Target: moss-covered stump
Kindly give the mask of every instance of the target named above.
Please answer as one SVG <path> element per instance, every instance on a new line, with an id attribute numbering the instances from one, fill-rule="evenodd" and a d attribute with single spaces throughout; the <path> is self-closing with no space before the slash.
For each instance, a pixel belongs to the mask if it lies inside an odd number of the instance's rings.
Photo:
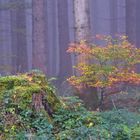
<path id="1" fill-rule="evenodd" d="M 55 95 L 53 86 L 49 83 L 45 76 L 45 75 L 40 72 L 37 72 L 33 71 L 31 72 L 12 76 L 0 77 L 0 139 L 7 139 L 6 134 L 9 135 L 9 134 L 13 135 L 17 133 L 17 131 L 25 131 L 28 133 L 35 133 L 39 130 L 36 128 L 34 124 L 37 120 L 40 126 L 42 119 L 39 118 L 42 118 L 47 124 L 47 120 L 50 124 L 52 114 L 61 106 L 61 103 L 57 96 Z M 43 122 L 41 127 L 44 127 Z M 46 118 L 46 120 L 43 119 Z"/>

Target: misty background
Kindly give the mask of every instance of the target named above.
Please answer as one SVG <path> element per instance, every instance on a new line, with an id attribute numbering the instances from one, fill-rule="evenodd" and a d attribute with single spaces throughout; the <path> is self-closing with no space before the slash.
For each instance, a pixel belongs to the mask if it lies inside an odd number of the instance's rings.
<path id="1" fill-rule="evenodd" d="M 64 83 L 67 77 L 74 74 L 73 67 L 72 67 L 75 63 L 75 56 L 68 54 L 66 51 L 70 43 L 75 41 L 75 33 L 74 4 L 74 0 L 38 0 L 44 2 L 43 8 L 38 6 L 38 10 L 34 5 L 35 0 L 0 0 L 0 74 L 5 75 L 14 74 L 28 71 L 37 68 L 44 71 L 48 77 L 55 77 L 59 79 L 57 83 L 59 86 Z M 87 12 L 89 18 L 89 22 L 90 36 L 91 38 L 97 34 L 109 35 L 114 36 L 117 34 L 125 34 L 129 37 L 129 41 L 134 44 L 138 47 L 140 47 L 140 7 L 140 0 L 87 0 L 88 7 Z M 37 26 L 36 21 L 38 20 L 33 16 L 41 13 L 43 9 L 43 20 L 41 25 L 44 27 Z M 38 47 L 36 50 L 37 42 L 35 45 L 34 41 L 38 42 L 42 40 L 45 43 L 44 48 Z M 35 41 L 40 31 L 43 31 L 44 36 L 40 36 L 40 40 Z M 45 62 L 42 66 L 41 64 L 43 60 Z M 42 61 L 39 62 L 40 55 Z"/>

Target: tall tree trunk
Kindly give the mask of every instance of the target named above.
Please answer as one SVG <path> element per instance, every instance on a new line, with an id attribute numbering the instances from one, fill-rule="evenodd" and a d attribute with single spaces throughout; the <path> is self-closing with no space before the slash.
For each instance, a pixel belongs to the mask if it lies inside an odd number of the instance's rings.
<path id="1" fill-rule="evenodd" d="M 136 43 L 136 1 L 138 0 L 126 0 L 126 35 L 127 35 L 130 42 L 134 44 Z"/>
<path id="2" fill-rule="evenodd" d="M 26 4 L 24 0 L 20 1 L 16 0 L 12 0 L 11 3 L 13 5 L 15 5 L 15 7 L 12 7 L 11 10 L 11 29 L 12 47 L 13 57 L 12 55 L 13 71 L 14 73 L 19 72 L 24 72 L 28 70 L 28 65 L 27 60 L 28 62 L 27 54 L 26 37 L 26 21 L 25 12 Z"/>
<path id="3" fill-rule="evenodd" d="M 31 70 L 32 68 L 32 0 L 25 0 L 26 4 L 27 5 L 28 5 L 26 9 L 25 8 L 26 17 L 25 15 L 26 19 L 26 47 L 27 45 L 26 49 L 27 47 L 28 62 L 28 70 Z"/>
<path id="4" fill-rule="evenodd" d="M 0 20 L 1 18 L 0 23 L 0 74 L 5 75 L 10 74 L 12 69 L 11 60 L 12 55 L 11 52 L 11 31 L 10 12 L 4 5 L 5 5 L 9 4 L 9 0 L 1 0 L 0 3 Z"/>
<path id="5" fill-rule="evenodd" d="M 34 69 L 38 69 L 42 70 L 46 75 L 47 70 L 46 63 L 46 33 L 45 29 L 46 23 L 45 14 L 46 0 L 34 0 L 32 1 L 33 11 L 32 10 L 33 16 L 32 18 L 33 22 L 33 28 L 32 32 L 33 38 L 33 67 Z"/>
<path id="6" fill-rule="evenodd" d="M 67 79 L 66 78 L 72 74 L 72 70 L 71 57 L 67 52 L 66 54 L 66 51 L 70 42 L 69 41 L 69 31 L 68 14 L 68 1 L 66 0 L 58 0 L 58 24 L 59 40 L 59 45 L 60 61 L 60 65 L 59 78 L 61 79 L 61 83 L 62 82 Z"/>
<path id="7" fill-rule="evenodd" d="M 110 29 L 111 28 L 110 32 L 113 38 L 114 36 L 115 38 L 115 34 L 116 35 L 118 30 L 117 29 L 117 25 L 118 27 L 117 22 L 118 19 L 117 14 L 117 8 L 118 4 L 117 6 L 117 1 L 110 0 L 110 14 L 111 20 L 110 18 L 111 22 L 110 20 L 111 24 L 111 25 Z"/>
<path id="8" fill-rule="evenodd" d="M 140 1 L 138 0 L 136 2 L 136 47 L 139 48 L 140 48 L 140 26 L 139 28 L 140 24 Z M 138 64 L 137 68 L 137 72 L 139 72 L 140 74 L 140 64 Z"/>
<path id="9" fill-rule="evenodd" d="M 87 0 L 74 0 L 74 8 L 75 24 L 75 37 L 77 42 L 82 41 L 80 40 L 85 39 L 87 40 L 90 36 L 90 29 L 89 14 L 89 4 Z"/>
<path id="10" fill-rule="evenodd" d="M 127 34 L 129 41 L 133 44 L 137 46 L 135 47 L 140 47 L 140 43 L 139 39 L 140 31 L 139 27 L 140 21 L 140 17 L 139 13 L 140 9 L 139 11 L 140 1 L 138 0 L 126 0 L 126 36 Z M 137 72 L 140 72 L 140 65 L 137 65 Z"/>
<path id="11" fill-rule="evenodd" d="M 52 77 L 52 76 L 56 77 L 58 76 L 60 64 L 59 63 L 59 43 L 58 38 L 59 40 L 58 31 L 58 16 L 57 3 L 60 1 L 56 0 L 48 0 L 47 3 L 46 13 L 47 21 L 47 37 L 46 35 L 47 41 L 47 46 L 50 46 L 48 47 L 47 48 L 47 76 Z"/>
<path id="12" fill-rule="evenodd" d="M 32 41 L 33 47 L 33 60 L 32 58 L 33 63 L 33 67 L 34 69 L 38 69 L 42 71 L 46 74 L 47 70 L 46 55 L 46 43 L 45 34 L 46 36 L 45 27 L 45 22 L 46 24 L 45 15 L 45 9 L 46 5 L 45 0 L 33 0 L 32 3 L 32 9 L 33 7 L 32 14 L 32 23 L 33 23 L 32 27 L 32 31 L 33 43 Z M 35 94 L 33 96 L 32 101 L 36 110 L 38 110 L 42 109 L 43 105 L 42 99 L 43 97 L 42 93 L 37 94 L 39 95 Z"/>
<path id="13" fill-rule="evenodd" d="M 25 0 L 21 0 L 23 1 L 18 2 L 20 1 L 17 1 L 17 5 L 18 7 L 16 11 L 17 12 L 16 14 L 17 22 L 16 20 L 17 25 L 15 31 L 16 33 L 17 31 L 17 64 L 18 72 L 26 72 L 28 69 L 28 58 L 27 51 L 26 36 L 26 16 L 25 18 L 26 14 L 25 11 L 26 5 Z"/>
<path id="14" fill-rule="evenodd" d="M 117 2 L 117 14 L 118 18 L 117 22 L 118 34 L 125 34 L 126 29 L 125 26 L 125 16 L 126 12 L 125 7 L 125 0 L 120 0 L 118 1 Z"/>
<path id="15" fill-rule="evenodd" d="M 85 0 L 74 0 L 74 10 L 75 26 L 75 38 L 78 43 L 81 40 L 85 40 L 89 41 L 90 39 L 90 29 L 89 12 L 89 1 Z M 81 89 L 80 94 L 79 92 L 79 97 L 84 100 L 85 103 L 88 108 L 95 109 L 98 105 L 98 100 L 97 89 L 95 88 L 91 88 L 87 87 L 86 89 Z M 84 56 L 80 56 L 80 55 L 76 57 L 77 63 L 81 62 L 83 63 L 87 63 Z M 80 75 L 80 74 L 76 72 L 76 75 Z"/>
<path id="16" fill-rule="evenodd" d="M 12 53 L 12 74 L 15 74 L 17 71 L 17 32 L 15 32 L 17 20 L 16 15 L 17 11 L 16 13 L 16 9 L 13 8 L 9 11 L 11 11 L 11 39 Z M 11 0 L 12 3 L 15 3 L 15 0 Z"/>
<path id="17" fill-rule="evenodd" d="M 90 36 L 90 28 L 89 13 L 89 4 L 87 0 L 74 0 L 74 11 L 75 27 L 75 39 L 78 44 L 81 40 L 84 40 L 89 41 L 90 39 L 89 40 Z M 85 60 L 85 56 L 83 55 L 79 55 L 77 57 L 76 55 L 76 60 L 77 62 L 75 63 L 83 62 L 81 63 L 86 63 Z M 76 72 L 76 75 L 80 75 L 79 74 L 76 70 L 75 74 Z"/>

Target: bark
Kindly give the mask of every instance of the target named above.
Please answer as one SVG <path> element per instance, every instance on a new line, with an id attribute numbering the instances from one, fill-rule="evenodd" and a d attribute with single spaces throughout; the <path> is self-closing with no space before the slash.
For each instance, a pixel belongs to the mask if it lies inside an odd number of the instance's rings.
<path id="1" fill-rule="evenodd" d="M 118 27 L 117 31 L 118 29 L 118 34 L 125 34 L 125 30 L 126 32 L 125 27 L 125 14 L 126 16 L 125 10 L 126 12 L 125 7 L 125 1 L 127 0 L 118 0 L 117 3 L 117 17 L 118 15 L 117 24 L 117 29 Z"/>
<path id="2" fill-rule="evenodd" d="M 11 52 L 11 26 L 10 17 L 11 19 L 10 15 L 10 11 L 8 10 L 3 6 L 1 5 L 5 5 L 9 3 L 9 0 L 1 0 L 0 3 L 0 20 L 1 18 L 0 23 L 0 74 L 5 75 L 10 74 L 12 69 L 11 60 L 12 55 Z"/>
<path id="3" fill-rule="evenodd" d="M 117 22 L 118 18 L 117 13 L 117 1 L 114 1 L 110 0 L 110 12 L 111 22 L 110 20 L 111 24 L 111 28 L 110 26 L 111 30 L 111 32 L 110 30 L 112 37 L 116 37 L 115 36 L 117 33 L 117 25 L 118 27 Z"/>
<path id="4" fill-rule="evenodd" d="M 71 56 L 67 53 L 66 52 L 66 51 L 68 47 L 70 42 L 69 41 L 69 31 L 68 14 L 68 4 L 67 0 L 59 0 L 58 3 L 58 24 L 59 40 L 59 48 L 60 60 L 60 64 L 59 77 L 61 82 L 62 82 L 67 79 L 66 78 L 72 74 L 72 69 Z"/>
<path id="5" fill-rule="evenodd" d="M 102 111 L 103 109 L 104 98 L 105 88 L 101 88 L 100 91 L 101 89 L 100 95 L 101 93 L 100 97 L 99 110 Z"/>
<path id="6" fill-rule="evenodd" d="M 138 0 L 136 2 L 136 47 L 139 48 L 140 48 L 140 38 L 139 40 L 140 34 L 140 26 L 139 28 L 140 24 L 140 1 Z M 137 67 L 137 72 L 140 73 L 140 64 L 138 64 Z"/>
<path id="7" fill-rule="evenodd" d="M 134 44 L 136 43 L 136 0 L 126 0 L 126 35 L 127 35 L 130 42 Z"/>
<path id="8" fill-rule="evenodd" d="M 11 31 L 12 47 L 12 55 L 13 53 L 12 59 L 13 69 L 13 73 L 20 72 L 24 72 L 28 70 L 28 59 L 27 54 L 26 37 L 26 20 L 25 11 L 26 5 L 25 1 L 12 0 L 11 3 L 15 4 L 15 7 L 12 7 L 11 10 Z"/>
<path id="9" fill-rule="evenodd" d="M 74 11 L 75 27 L 75 36 L 76 42 L 79 42 L 81 40 L 85 40 L 90 41 L 90 28 L 89 11 L 89 2 L 86 0 L 74 0 Z M 95 109 L 98 105 L 98 99 L 97 90 L 98 89 L 94 88 L 87 87 L 86 89 L 82 89 L 79 94 L 79 97 L 84 100 L 85 103 L 88 108 Z M 81 63 L 79 62 L 86 63 L 87 63 L 85 59 L 85 56 L 81 55 L 78 55 L 76 58 L 77 63 Z M 79 76 L 80 76 L 80 72 L 79 74 L 76 70 L 76 75 Z"/>
<path id="10" fill-rule="evenodd" d="M 10 10 L 11 12 L 10 11 L 11 15 L 11 40 L 12 54 L 12 74 L 15 74 L 17 71 L 17 63 L 16 65 L 17 59 L 17 42 L 16 44 L 17 40 L 17 34 L 14 29 L 16 29 L 16 25 L 17 21 L 16 16 L 16 9 L 13 8 Z M 16 1 L 14 0 L 10 1 L 12 2 Z"/>
<path id="11" fill-rule="evenodd" d="M 126 35 L 127 35 L 130 42 L 135 45 L 139 48 L 140 47 L 140 43 L 139 38 L 140 32 L 139 25 L 140 21 L 139 10 L 140 2 L 137 0 L 126 0 Z M 140 65 L 135 66 L 137 67 L 137 72 L 140 72 Z"/>
<path id="12" fill-rule="evenodd" d="M 74 8 L 75 24 L 75 37 L 77 42 L 78 42 L 83 39 L 84 39 L 88 40 L 90 36 L 90 29 L 89 14 L 89 8 L 88 1 L 86 0 L 74 0 Z"/>
<path id="13" fill-rule="evenodd" d="M 38 69 L 42 70 L 46 75 L 47 70 L 46 65 L 46 30 L 45 32 L 46 27 L 45 10 L 46 5 L 45 0 L 33 0 L 32 7 L 33 5 L 33 12 L 32 10 L 33 15 L 32 19 L 33 23 L 33 28 L 32 32 L 33 38 L 33 67 L 34 69 Z"/>
<path id="14" fill-rule="evenodd" d="M 136 45 L 139 49 L 140 47 L 140 38 L 139 40 L 140 32 L 140 27 L 139 29 L 140 23 L 140 1 L 138 0 L 136 2 L 136 40 L 137 38 Z"/>
<path id="15" fill-rule="evenodd" d="M 58 35 L 58 20 L 57 16 L 58 18 L 57 5 L 57 0 L 49 0 L 45 3 L 47 3 L 46 13 L 47 21 L 47 34 L 46 39 L 47 37 L 47 46 L 50 46 L 48 47 L 47 48 L 47 76 L 51 77 L 54 76 L 52 77 L 57 77 L 58 75 L 58 71 L 60 70 L 58 70 L 60 65 L 59 64 L 59 60 L 58 53 L 59 55 L 59 50 L 58 45 L 59 47 L 58 38 L 59 38 Z"/>
<path id="16" fill-rule="evenodd" d="M 25 0 L 22 0 L 19 4 L 17 10 L 16 9 L 17 14 L 16 12 L 17 23 L 15 31 L 17 32 L 17 46 L 16 44 L 17 48 L 17 71 L 20 72 L 26 72 L 28 69 L 28 58 L 27 51 L 26 36 L 26 15 L 25 11 L 26 5 Z M 18 0 L 17 2 L 19 2 Z"/>
<path id="17" fill-rule="evenodd" d="M 25 15 L 26 19 L 26 45 L 28 57 L 28 70 L 31 70 L 32 68 L 32 0 L 25 0 L 25 1 L 28 6 L 25 10 L 26 16 Z"/>
<path id="18" fill-rule="evenodd" d="M 50 106 L 49 105 L 47 100 L 45 100 L 43 91 L 42 93 L 40 92 L 41 93 L 36 94 L 38 93 L 34 93 L 32 96 L 32 106 L 34 110 L 38 112 L 44 109 L 46 112 L 47 110 L 48 115 L 52 117 L 53 112 Z"/>

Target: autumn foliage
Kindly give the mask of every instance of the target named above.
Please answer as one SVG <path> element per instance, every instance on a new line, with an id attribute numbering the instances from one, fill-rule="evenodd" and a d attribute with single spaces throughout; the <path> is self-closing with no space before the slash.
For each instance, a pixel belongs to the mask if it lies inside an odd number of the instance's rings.
<path id="1" fill-rule="evenodd" d="M 73 76 L 68 79 L 69 83 L 77 88 L 90 87 L 96 87 L 99 89 L 104 89 L 104 91 L 109 91 L 106 89 L 112 89 L 118 87 L 118 85 L 127 84 L 135 85 L 139 85 L 140 83 L 140 74 L 136 73 L 136 65 L 140 63 L 140 49 L 136 47 L 129 42 L 128 41 L 126 36 L 118 36 L 114 39 L 109 36 L 105 36 L 97 35 L 96 37 L 98 44 L 90 44 L 85 41 L 81 41 L 80 43 L 71 44 L 67 51 L 67 52 L 79 55 L 84 55 L 87 60 L 85 61 L 89 63 L 80 62 L 75 66 L 74 66 L 76 70 L 77 71 L 81 74 L 78 76 Z"/>

